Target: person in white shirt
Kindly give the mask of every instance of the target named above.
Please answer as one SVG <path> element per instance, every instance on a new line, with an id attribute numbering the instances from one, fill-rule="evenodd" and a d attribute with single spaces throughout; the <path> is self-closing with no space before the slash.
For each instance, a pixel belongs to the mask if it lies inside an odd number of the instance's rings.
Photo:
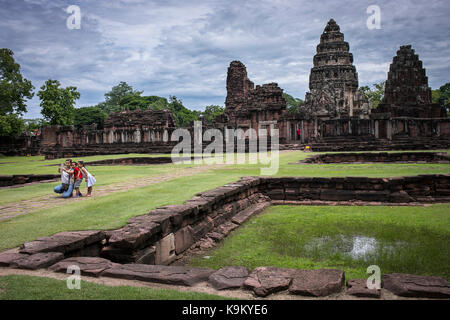
<path id="1" fill-rule="evenodd" d="M 61 173 L 61 184 L 55 187 L 54 190 L 55 193 L 61 193 L 63 198 L 67 198 L 71 196 L 72 196 L 73 188 L 73 171 L 71 168 L 72 164 L 72 160 L 70 159 L 66 159 L 64 166 L 59 167 L 57 171 Z"/>

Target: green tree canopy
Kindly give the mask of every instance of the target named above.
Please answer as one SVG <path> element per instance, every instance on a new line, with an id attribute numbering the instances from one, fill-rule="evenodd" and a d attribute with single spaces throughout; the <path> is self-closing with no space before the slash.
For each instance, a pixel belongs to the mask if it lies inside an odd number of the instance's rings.
<path id="1" fill-rule="evenodd" d="M 41 113 L 48 122 L 52 125 L 74 125 L 75 109 L 75 101 L 80 98 L 80 94 L 75 87 L 70 86 L 65 88 L 60 88 L 60 81 L 48 79 L 38 93 L 40 99 Z"/>
<path id="2" fill-rule="evenodd" d="M 3 47 L 0 51 L 0 115 L 3 115 L 15 113 L 21 115 L 27 111 L 25 101 L 33 97 L 34 93 L 33 94 L 34 87 L 30 81 L 22 77 L 20 70 L 20 65 L 16 63 L 13 57 L 13 51 Z"/>
<path id="3" fill-rule="evenodd" d="M 446 108 L 447 112 L 450 112 L 450 82 L 448 82 L 440 87 L 439 90 L 439 96 L 438 103 L 444 107 Z"/>
<path id="4" fill-rule="evenodd" d="M 139 97 L 142 93 L 142 91 L 133 90 L 132 86 L 128 85 L 127 83 L 122 81 L 118 85 L 114 86 L 111 90 L 105 94 L 105 102 L 98 105 L 105 113 L 109 114 L 113 112 L 117 112 L 122 110 L 120 104 L 122 99 L 126 97 Z"/>
<path id="5" fill-rule="evenodd" d="M 37 130 L 42 129 L 43 126 L 48 125 L 48 121 L 47 123 L 44 119 L 40 119 L 40 118 L 38 119 L 24 119 L 25 127 L 26 130 L 29 131 Z"/>
<path id="6" fill-rule="evenodd" d="M 169 110 L 171 110 L 174 116 L 176 123 L 178 127 L 187 127 L 193 121 L 198 120 L 199 113 L 191 110 L 183 106 L 182 101 L 177 99 L 176 96 L 170 96 L 169 98 L 169 102 L 168 106 Z"/>
<path id="7" fill-rule="evenodd" d="M 168 102 L 166 98 L 155 96 L 142 96 L 134 94 L 129 95 L 124 97 L 119 101 L 120 110 L 134 110 L 139 109 L 144 110 L 150 108 L 156 110 L 162 110 L 168 108 Z"/>
<path id="8" fill-rule="evenodd" d="M 218 116 L 224 113 L 225 109 L 223 107 L 216 105 L 209 105 L 208 107 L 207 105 L 204 111 L 200 113 L 206 121 L 207 123 L 211 124 L 214 119 Z"/>
<path id="9" fill-rule="evenodd" d="M 104 121 L 107 117 L 107 115 L 102 109 L 97 106 L 91 106 L 87 107 L 83 107 L 75 109 L 74 123 L 78 128 L 84 125 L 88 125 L 97 124 L 97 128 L 99 129 L 103 128 Z"/>
<path id="10" fill-rule="evenodd" d="M 152 95 L 154 96 L 142 96 L 143 91 L 134 90 L 130 85 L 122 81 L 105 94 L 105 101 L 100 103 L 96 106 L 104 112 L 108 114 L 125 110 L 144 110 L 148 109 L 159 110 L 163 110 L 168 109 L 173 113 L 177 126 L 182 127 L 186 127 L 193 121 L 198 120 L 200 115 L 204 116 L 209 123 L 218 115 L 224 112 L 223 108 L 219 106 L 207 106 L 204 112 L 187 109 L 179 99 L 175 96 L 170 96 L 169 100 L 163 97 Z"/>
<path id="11" fill-rule="evenodd" d="M 381 102 L 384 96 L 385 86 L 386 81 L 384 81 L 377 84 L 373 84 L 373 88 L 372 89 L 368 86 L 364 86 L 359 89 L 360 91 L 363 95 L 369 102 L 369 106 L 372 108 L 377 108 L 378 106 Z"/>
<path id="12" fill-rule="evenodd" d="M 300 103 L 303 103 L 303 100 L 299 98 L 295 98 L 292 96 L 286 93 L 283 93 L 283 97 L 286 101 L 287 105 L 287 113 L 289 114 L 293 114 L 297 112 L 298 112 Z"/>
<path id="13" fill-rule="evenodd" d="M 18 114 L 10 113 L 12 114 L 0 115 L 0 136 L 3 137 L 14 137 L 22 133 L 25 129 L 25 125 L 23 119 L 19 118 Z"/>

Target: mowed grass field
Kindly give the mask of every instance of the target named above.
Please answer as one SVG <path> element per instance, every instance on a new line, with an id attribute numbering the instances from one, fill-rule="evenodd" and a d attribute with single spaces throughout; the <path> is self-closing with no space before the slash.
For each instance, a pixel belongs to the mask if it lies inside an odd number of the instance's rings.
<path id="1" fill-rule="evenodd" d="M 243 265 L 252 268 L 262 265 L 301 268 L 343 268 L 349 278 L 366 277 L 365 270 L 369 264 L 378 264 L 383 272 L 404 272 L 439 275 L 449 278 L 450 205 L 433 205 L 428 207 L 299 207 L 283 206 L 271 207 L 264 213 L 251 219 L 242 227 L 232 233 L 219 248 L 210 253 L 211 258 L 192 260 L 192 265 L 219 268 L 226 265 Z M 18 246 L 25 242 L 63 231 L 119 228 L 127 223 L 129 218 L 147 213 L 158 206 L 183 203 L 199 192 L 206 191 L 237 180 L 243 176 L 256 176 L 261 174 L 260 169 L 269 165 L 247 163 L 209 167 L 201 164 L 178 164 L 123 166 L 92 166 L 87 168 L 97 179 L 92 198 L 81 200 L 69 199 L 49 210 L 37 208 L 29 213 L 9 219 L 0 220 L 0 251 Z M 313 153 L 296 152 L 280 152 L 278 176 L 300 176 L 333 177 L 356 176 L 382 177 L 409 176 L 421 174 L 450 174 L 450 164 L 343 164 L 315 165 L 293 164 Z M 57 167 L 48 165 L 62 163 L 64 159 L 46 160 L 42 157 L 0 157 L 0 175 L 57 173 Z M 53 193 L 53 189 L 58 183 L 54 182 L 16 188 L 0 188 L 0 207 L 30 199 L 38 199 Z M 355 237 L 374 239 L 376 248 L 375 253 L 356 259 L 337 250 L 343 248 L 348 251 Z M 26 281 L 44 282 L 48 279 L 31 279 L 21 276 L 12 276 L 8 278 L 1 277 L 0 288 L 9 286 L 11 294 L 14 286 L 23 287 Z M 96 197 L 95 188 L 114 185 L 123 182 L 129 183 L 130 189 Z M 73 159 L 88 161 L 125 157 L 158 156 L 162 155 L 129 155 L 121 155 L 86 157 Z M 143 187 L 133 187 L 133 180 L 154 177 L 156 181 Z M 0 291 L 0 299 L 21 298 L 20 294 L 5 295 Z M 198 173 L 189 174 L 189 169 L 202 166 L 205 170 Z M 24 291 L 22 296 L 39 297 L 40 293 Z M 170 179 L 160 182 L 157 178 L 172 174 Z M 168 295 L 160 292 L 155 295 L 164 300 Z M 89 296 L 74 296 L 74 299 L 87 299 Z M 134 299 L 135 293 L 123 293 Z M 55 295 L 63 299 L 72 297 Z M 92 289 L 98 293 L 104 289 Z M 178 175 L 179 171 L 188 175 Z M 83 182 L 82 191 L 86 188 Z"/>
<path id="2" fill-rule="evenodd" d="M 244 164 L 224 165 L 193 175 L 179 177 L 175 174 L 171 180 L 96 197 L 95 189 L 99 187 L 125 181 L 132 187 L 133 179 L 162 175 L 202 165 L 200 164 L 166 164 L 164 165 L 130 166 L 93 166 L 87 168 L 97 179 L 92 198 L 80 200 L 68 199 L 63 204 L 51 209 L 39 209 L 24 215 L 0 221 L 0 250 L 16 247 L 25 242 L 62 231 L 102 229 L 114 229 L 125 225 L 130 217 L 144 214 L 159 206 L 171 204 L 181 204 L 199 192 L 206 191 L 237 180 L 243 176 L 253 176 L 260 175 L 260 168 L 269 165 L 253 164 Z M 278 176 L 313 176 L 326 177 L 361 176 L 380 177 L 403 176 L 422 174 L 450 173 L 450 165 L 446 164 L 354 164 L 316 165 L 292 164 L 312 154 L 300 152 L 280 152 Z M 0 161 L 0 175 L 27 173 L 56 173 L 57 167 L 47 165 L 61 163 L 62 159 L 45 161 L 42 157 L 2 157 Z M 6 206 L 10 203 L 51 194 L 58 181 L 17 188 L 8 188 L 0 189 L 0 206 Z M 83 157 L 84 161 L 137 156 L 144 155 L 115 155 L 107 156 Z M 80 190 L 85 191 L 85 183 Z"/>

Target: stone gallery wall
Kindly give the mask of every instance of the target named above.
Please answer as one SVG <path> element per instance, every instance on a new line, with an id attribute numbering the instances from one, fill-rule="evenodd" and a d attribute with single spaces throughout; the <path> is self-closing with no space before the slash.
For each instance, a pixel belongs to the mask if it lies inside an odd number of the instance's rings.
<path id="1" fill-rule="evenodd" d="M 281 142 L 313 143 L 318 142 L 325 141 L 330 138 L 338 137 L 342 139 L 342 143 L 351 143 L 353 139 L 359 138 L 375 140 L 376 144 L 381 144 L 386 141 L 390 143 L 400 140 L 408 140 L 413 143 L 417 138 L 422 139 L 431 140 L 436 138 L 450 141 L 450 118 L 391 118 L 389 114 L 380 114 L 371 114 L 371 119 L 353 119 L 355 118 L 326 120 L 322 119 L 297 119 L 294 117 L 286 118 L 285 132 L 280 132 Z M 297 129 L 301 129 L 301 134 L 300 139 L 296 133 Z M 355 147 L 353 151 L 359 151 Z"/>
<path id="2" fill-rule="evenodd" d="M 29 155 L 33 156 L 35 155 L 39 155 L 41 151 L 41 136 L 30 135 L 29 133 L 25 133 L 21 135 L 16 137 L 0 137 L 0 154 L 6 156 L 25 156 Z"/>
<path id="3" fill-rule="evenodd" d="M 275 126 L 279 131 L 281 144 L 286 144 L 287 148 L 295 148 L 299 149 L 299 145 L 290 147 L 288 143 L 307 144 L 312 146 L 314 151 L 340 151 L 387 150 L 398 150 L 440 148 L 446 148 L 450 146 L 450 119 L 381 119 L 340 119 L 332 120 L 310 119 L 284 119 Z M 43 129 L 43 143 L 41 149 L 47 159 L 113 154 L 142 153 L 171 153 L 177 142 L 170 141 L 172 133 L 175 128 L 157 129 L 149 129 L 145 137 L 150 137 L 150 141 L 142 137 L 142 131 L 138 128 L 123 130 L 118 128 L 108 132 L 86 128 L 78 130 L 70 127 L 51 126 Z M 260 122 L 259 128 L 270 129 L 271 121 Z M 109 136 L 120 136 L 120 139 L 108 140 Z M 301 134 L 300 139 L 296 132 L 299 127 Z M 203 142 L 203 150 L 207 145 L 211 142 Z M 224 133 L 225 126 L 219 129 Z M 193 132 L 193 128 L 188 128 L 189 132 Z M 341 139 L 336 142 L 332 139 Z M 245 149 L 248 150 L 248 142 Z"/>

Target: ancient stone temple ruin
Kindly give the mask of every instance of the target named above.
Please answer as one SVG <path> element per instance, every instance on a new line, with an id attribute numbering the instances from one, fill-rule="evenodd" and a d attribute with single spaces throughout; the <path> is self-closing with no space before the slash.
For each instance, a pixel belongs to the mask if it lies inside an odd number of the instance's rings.
<path id="1" fill-rule="evenodd" d="M 286 102 L 283 96 L 283 90 L 275 83 L 271 83 L 254 86 L 253 82 L 249 80 L 245 65 L 239 61 L 234 61 L 230 63 L 227 75 L 227 94 L 225 104 L 225 116 L 219 119 L 226 121 L 225 125 L 230 127 L 247 129 L 252 128 L 256 129 L 263 128 L 272 124 L 276 127 L 280 125 L 279 121 L 286 112 Z"/>
<path id="2" fill-rule="evenodd" d="M 330 19 L 321 36 L 313 61 L 309 82 L 310 91 L 306 95 L 305 105 L 298 108 L 298 112 L 288 114 L 282 89 L 275 83 L 256 85 L 249 79 L 245 65 L 239 61 L 232 61 L 227 71 L 225 113 L 215 118 L 212 124 L 203 123 L 204 129 L 212 127 L 221 130 L 227 142 L 225 129 L 267 129 L 267 134 L 271 134 L 271 128 L 278 129 L 281 149 L 302 148 L 307 144 L 315 151 L 395 150 L 434 149 L 450 147 L 450 121 L 444 108 L 431 102 L 431 91 L 422 63 L 410 45 L 400 47 L 390 66 L 383 102 L 377 108 L 371 110 L 358 88 L 358 76 L 348 44 L 335 21 Z M 6 154 L 45 154 L 47 158 L 103 154 L 144 153 L 169 153 L 178 142 L 171 141 L 171 135 L 177 126 L 171 111 L 150 109 L 110 114 L 102 130 L 90 125 L 80 128 L 57 126 L 46 126 L 39 137 L 20 137 L 11 141 L 0 141 L 0 152 Z M 190 126 L 188 130 L 192 133 L 194 128 Z M 203 147 L 209 145 L 203 141 Z"/>
<path id="3" fill-rule="evenodd" d="M 124 111 L 110 114 L 106 120 L 103 129 L 97 129 L 96 125 L 87 126 L 77 129 L 72 126 L 48 126 L 43 128 L 41 148 L 47 159 L 65 157 L 102 154 L 141 153 L 148 153 L 152 152 L 161 153 L 170 153 L 173 145 L 169 142 L 171 133 L 176 127 L 175 120 L 171 111 L 167 110 L 156 110 L 148 109 L 146 110 Z"/>
<path id="4" fill-rule="evenodd" d="M 444 108 L 437 104 L 432 104 L 431 89 L 428 85 L 428 79 L 424 68 L 421 61 L 410 45 L 401 46 L 393 60 L 388 73 L 383 101 L 374 112 L 377 113 L 389 113 L 389 117 L 435 118 L 446 117 L 446 113 Z"/>
<path id="5" fill-rule="evenodd" d="M 309 86 L 310 92 L 306 93 L 304 112 L 305 116 L 310 116 L 329 119 L 350 117 L 367 118 L 369 113 L 369 107 L 367 102 L 358 89 L 358 76 L 355 66 L 353 66 L 353 55 L 349 51 L 349 46 L 348 42 L 344 41 L 344 35 L 340 32 L 340 28 L 332 18 L 326 26 L 323 33 L 320 38 L 320 43 L 317 45 L 316 54 L 313 59 L 313 67 L 310 74 Z"/>

